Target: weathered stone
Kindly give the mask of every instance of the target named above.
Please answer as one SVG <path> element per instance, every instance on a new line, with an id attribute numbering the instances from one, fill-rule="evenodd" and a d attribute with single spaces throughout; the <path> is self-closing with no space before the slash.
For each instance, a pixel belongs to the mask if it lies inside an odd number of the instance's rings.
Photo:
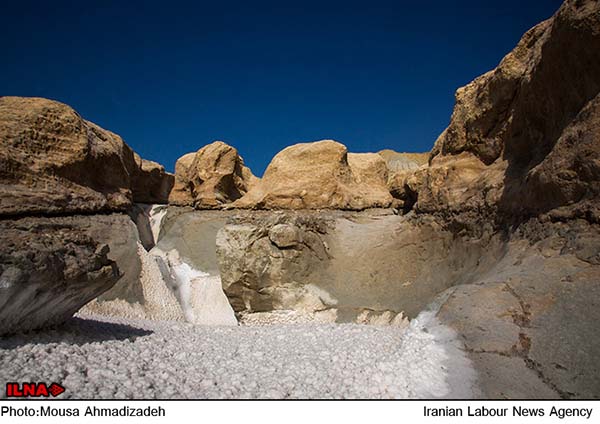
<path id="1" fill-rule="evenodd" d="M 82 306 L 114 285 L 120 274 L 115 262 L 108 258 L 109 249 L 107 245 L 96 241 L 91 232 L 98 231 L 106 231 L 111 228 L 103 223 L 92 223 L 84 220 L 59 218 L 26 218 L 19 220 L 0 220 L 0 334 L 25 331 L 59 324 L 69 318 Z"/>
<path id="2" fill-rule="evenodd" d="M 442 231 L 438 225 L 424 223 L 416 225 L 406 218 L 389 213 L 374 213 L 289 211 L 276 213 L 256 211 L 232 216 L 227 224 L 217 234 L 217 255 L 224 290 L 237 313 L 245 313 L 293 310 L 308 314 L 331 309 L 340 322 L 364 322 L 379 314 L 404 312 L 408 317 L 414 317 L 440 292 L 458 282 L 479 266 L 488 263 L 480 257 L 483 242 L 455 240 L 451 233 Z M 284 242 L 273 234 L 285 233 Z M 489 253 L 494 252 L 498 247 L 488 245 Z M 373 312 L 365 317 L 364 310 Z"/>
<path id="3" fill-rule="evenodd" d="M 598 165 L 600 150 L 599 132 L 600 52 L 600 3 L 590 0 L 567 0 L 553 17 L 528 31 L 515 48 L 501 62 L 498 67 L 456 91 L 456 103 L 450 124 L 437 140 L 432 151 L 430 175 L 418 197 L 416 210 L 428 213 L 460 214 L 468 216 L 456 218 L 464 223 L 486 215 L 500 224 L 517 224 L 527 219 L 548 212 L 557 219 L 584 218 L 595 222 L 600 215 L 597 205 L 599 180 Z M 440 177 L 447 181 L 454 173 L 457 180 L 456 191 L 451 180 L 440 185 Z M 473 171 L 462 169 L 466 160 Z"/>
<path id="4" fill-rule="evenodd" d="M 130 207 L 133 199 L 144 201 L 162 196 L 168 188 L 168 178 L 159 170 L 160 166 L 136 160 L 134 153 L 119 136 L 83 119 L 71 107 L 58 102 L 40 98 L 0 97 L 0 197 L 0 215 L 19 216 L 31 214 L 57 214 L 108 211 L 123 211 Z"/>
<path id="5" fill-rule="evenodd" d="M 600 296 L 600 288 L 597 283 L 600 273 L 598 265 L 583 261 L 577 256 L 581 249 L 600 249 L 600 229 L 586 223 L 548 224 L 538 227 L 532 222 L 532 228 L 524 228 L 530 238 L 541 229 L 541 240 L 532 244 L 515 235 L 507 244 L 501 257 L 487 272 L 474 274 L 469 284 L 449 289 L 438 313 L 441 322 L 454 328 L 462 338 L 480 373 L 480 378 L 485 397 L 497 397 L 501 392 L 503 397 L 521 398 L 526 389 L 528 397 L 592 398 L 600 394 L 600 368 L 595 358 L 600 354 L 600 342 L 597 336 L 597 323 L 600 317 L 595 305 Z M 571 236 L 580 232 L 586 233 L 589 237 L 581 244 L 574 244 Z M 506 379 L 511 375 L 518 375 L 512 388 Z M 489 361 L 489 354 L 498 358 L 496 364 Z M 543 390 L 534 392 L 532 388 L 541 386 Z"/>
<path id="6" fill-rule="evenodd" d="M 139 155 L 134 154 L 136 165 L 132 176 L 131 185 L 133 201 L 137 203 L 156 204 L 166 204 L 174 184 L 174 175 L 166 172 L 163 166 L 155 162 L 143 159 Z"/>
<path id="7" fill-rule="evenodd" d="M 385 149 L 378 152 L 378 153 L 386 162 L 388 169 L 391 174 L 401 171 L 405 171 L 414 170 L 423 166 L 427 165 L 430 154 L 429 152 L 425 153 L 400 153 L 389 149 Z"/>
<path id="8" fill-rule="evenodd" d="M 213 209 L 230 203 L 243 196 L 258 180 L 244 164 L 236 149 L 220 141 L 215 141 L 194 153 L 186 154 L 177 161 L 175 173 L 175 185 L 168 200 L 170 204 L 180 206 L 193 206 L 198 209 Z"/>
<path id="9" fill-rule="evenodd" d="M 242 198 L 234 203 L 233 207 L 263 209 L 317 209 L 322 208 L 359 210 L 376 207 L 389 207 L 392 199 L 386 187 L 386 182 L 382 175 L 385 171 L 385 163 L 373 154 L 359 154 L 349 157 L 346 147 L 336 141 L 325 140 L 311 143 L 301 143 L 288 147 L 277 154 L 270 163 L 259 183 Z"/>
<path id="10" fill-rule="evenodd" d="M 268 234 L 270 241 L 280 248 L 285 248 L 295 246 L 301 242 L 299 230 L 298 228 L 292 225 L 286 224 L 277 224 L 270 229 Z"/>

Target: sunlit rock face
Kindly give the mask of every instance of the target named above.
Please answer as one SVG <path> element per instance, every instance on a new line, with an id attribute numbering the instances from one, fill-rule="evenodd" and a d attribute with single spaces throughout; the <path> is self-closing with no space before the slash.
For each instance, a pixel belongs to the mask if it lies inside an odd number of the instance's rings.
<path id="1" fill-rule="evenodd" d="M 214 209 L 228 204 L 243 196 L 258 180 L 245 165 L 242 158 L 234 148 L 221 141 L 216 141 L 192 153 L 186 154 L 177 161 L 175 171 L 175 184 L 169 196 L 169 203 L 178 206 L 192 206 L 198 209 Z"/>
<path id="2" fill-rule="evenodd" d="M 81 212 L 124 211 L 131 206 L 132 201 L 166 201 L 164 195 L 169 189 L 170 177 L 160 165 L 143 160 L 117 135 L 85 120 L 70 107 L 62 103 L 46 99 L 0 96 L 0 197 L 0 215 L 22 216 L 28 214 L 68 214 Z"/>
<path id="3" fill-rule="evenodd" d="M 463 226 L 494 220 L 503 225 L 517 224 L 533 216 L 546 215 L 553 220 L 579 218 L 599 222 L 598 200 L 600 175 L 597 164 L 600 159 L 599 119 L 600 65 L 600 3 L 591 0 L 583 1 L 567 0 L 553 17 L 537 25 L 524 35 L 513 51 L 504 57 L 496 68 L 456 91 L 456 103 L 449 126 L 439 137 L 433 149 L 429 171 L 422 179 L 415 208 L 418 212 L 444 214 L 447 220 Z"/>
<path id="4" fill-rule="evenodd" d="M 232 207 L 259 209 L 339 209 L 360 210 L 368 208 L 389 207 L 392 199 L 386 186 L 387 172 L 384 159 L 374 154 L 358 154 L 350 157 L 344 144 L 331 140 L 323 140 L 310 143 L 300 143 L 286 148 L 276 155 L 267 168 L 263 177 L 245 196 L 233 203 Z"/>
<path id="5" fill-rule="evenodd" d="M 142 265 L 137 250 L 138 231 L 127 215 L 135 201 L 165 202 L 172 178 L 159 164 L 143 160 L 117 135 L 84 119 L 68 105 L 46 99 L 3 96 L 0 100 L 0 221 L 6 242 L 1 247 L 0 270 L 3 294 L 0 314 L 9 314 L 1 331 L 22 331 L 59 324 L 92 299 L 106 300 L 115 298 L 134 299 L 143 295 L 139 282 Z"/>

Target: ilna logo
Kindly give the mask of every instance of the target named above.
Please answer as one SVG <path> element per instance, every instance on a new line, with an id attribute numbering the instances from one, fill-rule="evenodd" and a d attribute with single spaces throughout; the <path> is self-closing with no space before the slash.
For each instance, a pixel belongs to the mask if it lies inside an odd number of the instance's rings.
<path id="1" fill-rule="evenodd" d="M 29 397 L 48 397 L 50 396 L 55 397 L 63 393 L 66 390 L 63 386 L 57 383 L 51 383 L 49 386 L 45 383 L 22 383 L 10 382 L 6 384 L 6 397 L 16 397 L 20 398 Z"/>

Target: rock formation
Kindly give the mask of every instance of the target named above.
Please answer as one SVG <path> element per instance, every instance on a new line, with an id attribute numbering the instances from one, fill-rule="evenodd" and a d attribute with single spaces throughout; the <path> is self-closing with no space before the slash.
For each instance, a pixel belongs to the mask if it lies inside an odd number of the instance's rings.
<path id="1" fill-rule="evenodd" d="M 389 207 L 392 199 L 386 186 L 387 170 L 383 159 L 374 154 L 363 154 L 349 155 L 345 146 L 333 140 L 324 140 L 319 142 L 297 144 L 286 148 L 277 154 L 268 166 L 262 179 L 243 197 L 234 203 L 233 207 L 260 209 L 338 209 L 361 210 L 368 208 Z"/>
<path id="2" fill-rule="evenodd" d="M 138 155 L 134 153 L 134 157 L 136 165 L 132 174 L 131 187 L 133 199 L 135 203 L 156 204 L 167 204 L 169 196 L 174 184 L 174 175 L 166 172 L 163 166 L 155 162 L 143 159 Z"/>
<path id="3" fill-rule="evenodd" d="M 124 211 L 135 201 L 159 200 L 168 188 L 170 177 L 157 167 L 136 159 L 134 152 L 117 135 L 81 118 L 72 108 L 59 102 L 38 98 L 0 97 L 0 194 L 3 200 L 0 206 L 0 215 L 48 214 L 108 211 Z"/>
<path id="4" fill-rule="evenodd" d="M 400 153 L 389 149 L 385 149 L 378 152 L 379 155 L 385 160 L 390 173 L 391 174 L 400 171 L 414 170 L 428 163 L 430 153 Z"/>
<path id="5" fill-rule="evenodd" d="M 184 155 L 176 162 L 175 184 L 169 198 L 169 204 L 180 206 L 193 206 L 198 209 L 214 209 L 230 203 L 243 196 L 258 180 L 244 164 L 236 149 L 221 141 L 216 141 L 193 153 Z"/>
<path id="6" fill-rule="evenodd" d="M 217 258 L 224 289 L 235 311 L 241 315 L 257 313 L 294 311 L 317 321 L 364 322 L 363 318 L 367 313 L 369 322 L 377 322 L 376 317 L 386 316 L 389 323 L 399 312 L 413 318 L 438 294 L 487 261 L 481 258 L 482 246 L 486 245 L 490 253 L 499 251 L 500 244 L 489 245 L 489 241 L 457 239 L 434 222 L 414 224 L 409 217 L 395 215 L 390 211 L 345 212 L 339 211 L 291 211 L 265 212 L 258 211 L 232 214 L 216 235 Z"/>
<path id="7" fill-rule="evenodd" d="M 600 90 L 600 7 L 597 2 L 567 0 L 552 18 L 539 24 L 526 33 L 513 51 L 508 54 L 497 67 L 456 92 L 456 103 L 450 124 L 438 139 L 432 151 L 430 172 L 420 191 L 416 209 L 421 212 L 460 215 L 452 218 L 463 223 L 483 213 L 505 223 L 518 223 L 532 216 L 549 213 L 556 219 L 571 217 L 585 217 L 597 222 L 598 216 L 597 204 L 599 172 L 598 94 Z M 463 186 L 462 194 L 458 197 L 443 186 L 454 187 Z M 474 172 L 462 172 L 461 168 L 466 161 Z"/>
<path id="8" fill-rule="evenodd" d="M 138 233 L 134 224 L 125 213 L 109 214 L 105 212 L 130 212 L 134 201 L 166 202 L 172 178 L 160 165 L 143 160 L 130 149 L 119 136 L 83 119 L 70 107 L 58 102 L 37 98 L 0 97 L 0 219 L 3 241 L 0 251 L 0 297 L 4 303 L 0 308 L 3 319 L 0 333 L 28 330 L 59 323 L 69 317 L 87 302 L 98 296 L 100 301 L 114 298 L 137 299 L 143 295 L 139 282 L 141 265 L 137 250 Z"/>
<path id="9" fill-rule="evenodd" d="M 479 271 L 444 294 L 438 318 L 461 334 L 479 373 L 484 395 L 488 397 L 539 397 L 584 398 L 597 397 L 600 392 L 600 370 L 592 358 L 600 352 L 596 330 L 600 248 L 599 218 L 600 156 L 600 4 L 595 1 L 575 1 L 567 0 L 553 17 L 527 32 L 514 50 L 505 57 L 498 67 L 457 91 L 455 107 L 450 124 L 435 143 L 429 166 L 420 176 L 415 188 L 417 200 L 414 206 L 417 220 L 434 216 L 442 226 L 458 236 L 484 237 L 495 233 L 508 241 L 496 263 L 484 272 Z"/>
<path id="10" fill-rule="evenodd" d="M 92 232 L 96 230 L 101 232 L 110 229 L 110 225 L 94 222 L 82 216 L 82 219 L 70 218 L 25 218 L 17 220 L 0 220 L 0 334 L 31 330 L 44 326 L 59 324 L 68 318 L 83 305 L 111 287 L 119 277 L 119 271 L 114 261 L 108 258 L 109 249 L 107 245 L 99 243 L 94 239 Z"/>
<path id="11" fill-rule="evenodd" d="M 82 119 L 68 106 L 42 99 L 0 98 L 0 334 L 59 323 L 95 296 L 87 311 L 150 318 L 184 319 L 197 324 L 237 324 L 233 312 L 245 323 L 285 322 L 348 322 L 404 325 L 423 311 L 458 334 L 476 368 L 483 397 L 593 398 L 600 394 L 600 339 L 598 335 L 600 284 L 600 3 L 590 0 L 567 0 L 553 17 L 530 30 L 496 68 L 458 90 L 449 127 L 440 135 L 429 157 L 385 151 L 374 154 L 351 154 L 342 144 L 329 140 L 293 145 L 276 154 L 260 181 L 252 175 L 235 149 L 219 141 L 178 159 L 173 190 L 168 194 L 172 179 L 160 165 L 141 160 L 118 136 Z M 133 201 L 164 202 L 168 195 L 169 206 L 131 205 Z M 118 214 L 75 215 L 111 211 Z M 385 208 L 403 208 L 404 215 Z M 73 215 L 56 217 L 36 216 L 44 214 Z"/>

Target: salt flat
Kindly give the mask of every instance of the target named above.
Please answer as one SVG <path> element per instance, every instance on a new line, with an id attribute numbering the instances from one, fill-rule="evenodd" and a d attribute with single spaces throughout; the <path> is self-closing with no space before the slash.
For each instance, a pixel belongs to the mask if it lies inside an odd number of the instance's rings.
<path id="1" fill-rule="evenodd" d="M 430 311 L 415 318 L 407 328 L 348 324 L 304 324 L 230 327 L 202 326 L 170 321 L 152 321 L 86 316 L 73 318 L 60 328 L 6 337 L 0 339 L 0 381 L 39 381 L 60 383 L 68 389 L 60 398 L 393 398 L 470 397 L 474 395 L 475 374 L 451 331 L 437 324 Z"/>

